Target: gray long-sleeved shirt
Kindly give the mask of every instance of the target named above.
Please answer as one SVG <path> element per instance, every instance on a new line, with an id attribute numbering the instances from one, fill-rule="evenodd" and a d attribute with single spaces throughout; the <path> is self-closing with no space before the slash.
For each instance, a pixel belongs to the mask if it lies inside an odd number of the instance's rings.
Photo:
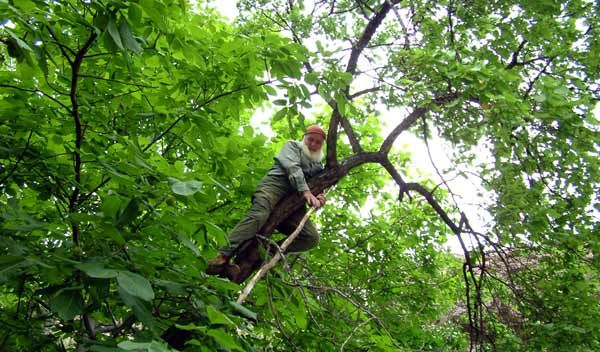
<path id="1" fill-rule="evenodd" d="M 324 167 L 320 161 L 311 161 L 308 157 L 302 150 L 302 142 L 296 141 L 287 141 L 274 159 L 274 164 L 268 173 L 268 175 L 278 176 L 287 175 L 290 182 L 295 189 L 299 192 L 303 192 L 309 190 L 306 179 L 311 177 L 322 171 Z"/>

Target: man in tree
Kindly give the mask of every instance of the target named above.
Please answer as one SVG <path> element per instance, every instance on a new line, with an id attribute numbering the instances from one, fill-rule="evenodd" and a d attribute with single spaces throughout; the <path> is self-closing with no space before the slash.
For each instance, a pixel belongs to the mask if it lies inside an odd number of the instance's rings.
<path id="1" fill-rule="evenodd" d="M 307 184 L 306 179 L 311 177 L 323 170 L 322 160 L 322 147 L 326 138 L 324 130 L 319 125 L 312 125 L 307 128 L 302 141 L 288 141 L 274 159 L 274 164 L 267 174 L 261 181 L 252 197 L 252 205 L 245 218 L 236 225 L 229 237 L 230 246 L 221 250 L 217 257 L 209 261 L 209 266 L 206 272 L 213 275 L 220 274 L 241 245 L 247 241 L 253 239 L 266 222 L 275 206 L 280 200 L 290 193 L 296 191 L 302 193 L 306 203 L 313 207 L 319 208 L 326 202 L 323 193 L 315 197 L 311 192 Z M 287 252 L 299 252 L 308 250 L 316 246 L 319 240 L 319 233 L 313 224 L 308 220 L 298 236 L 288 248 Z M 305 208 L 301 208 L 279 224 L 277 229 L 288 236 L 296 229 L 306 212 Z"/>

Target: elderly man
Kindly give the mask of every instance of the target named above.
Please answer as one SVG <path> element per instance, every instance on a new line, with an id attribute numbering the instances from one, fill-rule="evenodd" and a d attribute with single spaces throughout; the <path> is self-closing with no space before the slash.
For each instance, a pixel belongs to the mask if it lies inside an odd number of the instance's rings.
<path id="1" fill-rule="evenodd" d="M 287 195 L 295 191 L 302 193 L 305 200 L 309 205 L 319 208 L 326 202 L 323 193 L 315 197 L 309 189 L 306 180 L 323 170 L 322 160 L 322 148 L 326 135 L 322 128 L 316 125 L 311 125 L 307 129 L 302 141 L 288 141 L 274 159 L 274 164 L 268 173 L 261 181 L 252 197 L 252 206 L 244 219 L 239 222 L 233 230 L 229 237 L 230 246 L 221 250 L 217 257 L 209 261 L 208 274 L 218 274 L 223 266 L 227 265 L 239 246 L 248 240 L 253 239 L 266 222 L 276 204 Z M 288 248 L 287 252 L 299 252 L 309 250 L 318 244 L 319 238 L 318 232 L 314 225 L 308 220 L 298 236 Z M 281 223 L 277 229 L 284 234 L 289 235 L 295 230 L 305 213 L 305 209 L 301 208 Z"/>

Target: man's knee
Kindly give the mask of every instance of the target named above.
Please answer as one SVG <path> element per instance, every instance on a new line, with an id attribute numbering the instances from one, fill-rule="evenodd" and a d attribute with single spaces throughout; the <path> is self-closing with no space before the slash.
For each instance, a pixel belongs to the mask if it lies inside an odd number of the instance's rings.
<path id="1" fill-rule="evenodd" d="M 320 238 L 319 232 L 317 230 L 314 226 L 310 226 L 304 228 L 297 239 L 290 245 L 289 252 L 302 252 L 307 251 L 315 247 L 319 244 Z"/>

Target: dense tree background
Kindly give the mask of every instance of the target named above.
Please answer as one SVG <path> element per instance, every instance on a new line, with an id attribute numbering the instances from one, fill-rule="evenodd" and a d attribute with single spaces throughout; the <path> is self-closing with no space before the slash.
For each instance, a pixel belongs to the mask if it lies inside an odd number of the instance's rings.
<path id="1" fill-rule="evenodd" d="M 240 16 L 232 25 L 204 3 L 181 0 L 99 1 L 0 0 L 0 301 L 0 351 L 167 351 L 175 347 L 203 351 L 329 351 L 482 350 L 519 351 L 600 349 L 598 121 L 592 112 L 599 98 L 600 6 L 592 1 L 314 1 L 239 1 Z M 316 216 L 323 236 L 319 247 L 306 254 L 292 256 L 258 285 L 243 308 L 234 302 L 241 285 L 203 274 L 207 262 L 226 241 L 226 235 L 246 211 L 254 187 L 270 166 L 272 156 L 287 139 L 299 138 L 305 125 L 316 121 L 328 127 L 327 176 L 312 183 L 315 187 L 330 186 L 330 204 Z M 436 175 L 445 180 L 466 169 L 491 194 L 492 202 L 480 202 L 491 223 L 477 227 L 448 182 L 437 184 L 415 172 L 410 147 L 391 146 L 409 132 L 425 141 L 435 137 L 453 145 L 453 167 Z M 249 121 L 264 106 L 275 108 L 269 121 L 276 136 L 267 139 Z M 382 134 L 384 111 L 395 111 L 392 133 Z M 443 248 L 452 236 L 464 246 L 460 257 Z"/>

